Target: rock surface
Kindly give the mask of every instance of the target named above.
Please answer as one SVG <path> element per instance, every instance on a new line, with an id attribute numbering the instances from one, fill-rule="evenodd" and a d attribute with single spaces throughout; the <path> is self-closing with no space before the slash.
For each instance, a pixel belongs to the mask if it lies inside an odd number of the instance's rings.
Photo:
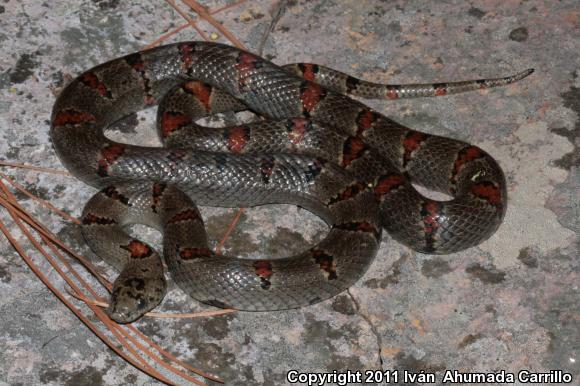
<path id="1" fill-rule="evenodd" d="M 313 61 L 371 80 L 398 83 L 504 76 L 532 66 L 537 70 L 530 78 L 505 88 L 434 99 L 369 102 L 375 109 L 415 129 L 465 140 L 482 147 L 499 161 L 508 178 L 510 203 L 504 224 L 490 240 L 475 248 L 454 255 L 434 256 L 418 254 L 385 237 L 377 258 L 364 278 L 348 291 L 328 301 L 298 310 L 267 313 L 239 313 L 210 319 L 180 320 L 145 319 L 136 325 L 151 338 L 193 364 L 223 377 L 228 385 L 278 385 L 286 383 L 286 374 L 291 368 L 302 372 L 363 371 L 373 369 L 436 372 L 439 384 L 446 369 L 476 372 L 562 369 L 578 377 L 579 303 L 578 232 L 580 228 L 579 150 L 580 110 L 579 10 L 575 1 L 432 2 L 327 0 L 274 2 L 261 0 L 237 6 L 215 16 L 251 49 L 278 63 Z M 56 93 L 76 74 L 108 59 L 143 48 L 184 21 L 165 1 L 124 2 L 111 0 L 50 2 L 4 0 L 0 8 L 0 159 L 45 167 L 62 168 L 49 142 L 49 117 Z M 0 239 L 0 385 L 92 385 L 159 384 L 117 357 L 61 304 L 28 268 L 4 237 Z M 289 205 L 247 210 L 226 246 L 226 252 L 251 257 L 266 253 L 281 257 L 300 250 L 324 236 L 325 225 L 312 215 Z M 76 217 L 94 190 L 73 178 L 30 171 L 2 168 L 30 191 Z M 76 227 L 19 195 L 22 204 L 71 246 L 90 256 Z M 215 243 L 236 212 L 205 207 L 203 213 Z M 126 120 L 118 135 L 150 136 L 151 111 Z M 162 309 L 192 311 L 202 308 L 173 287 Z M 201 39 L 190 27 L 171 37 L 168 41 Z M 25 240 L 3 210 L 0 219 L 9 225 L 19 241 Z M 227 3 L 222 1 L 206 2 L 211 10 Z M 56 277 L 45 262 L 41 264 L 51 279 Z M 200 28 L 210 33 L 215 31 L 203 21 Z"/>

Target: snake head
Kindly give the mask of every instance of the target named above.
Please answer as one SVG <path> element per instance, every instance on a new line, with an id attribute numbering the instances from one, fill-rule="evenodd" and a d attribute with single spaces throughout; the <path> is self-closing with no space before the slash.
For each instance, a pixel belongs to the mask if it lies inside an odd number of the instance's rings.
<path id="1" fill-rule="evenodd" d="M 165 294 L 166 288 L 166 284 L 164 278 L 138 278 L 140 277 L 125 278 L 119 277 L 115 282 L 113 288 L 110 305 L 107 311 L 110 318 L 119 323 L 129 323 L 138 319 L 146 313 L 160 304 Z"/>

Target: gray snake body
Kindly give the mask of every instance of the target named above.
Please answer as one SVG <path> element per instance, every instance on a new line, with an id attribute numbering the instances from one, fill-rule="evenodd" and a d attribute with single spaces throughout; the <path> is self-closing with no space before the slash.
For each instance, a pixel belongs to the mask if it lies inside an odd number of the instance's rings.
<path id="1" fill-rule="evenodd" d="M 481 149 L 459 141 L 412 131 L 343 94 L 392 99 L 419 96 L 433 96 L 507 84 L 529 75 L 529 70 L 509 78 L 427 85 L 375 85 L 317 65 L 303 64 L 279 67 L 262 58 L 235 48 L 214 43 L 184 42 L 135 53 L 100 65 L 80 75 L 64 89 L 53 107 L 51 137 L 58 156 L 71 173 L 101 191 L 90 200 L 83 213 L 83 232 L 91 249 L 122 271 L 114 284 L 109 314 L 119 322 L 131 322 L 160 303 L 166 290 L 161 259 L 151 247 L 127 235 L 122 228 L 129 223 L 144 223 L 164 230 L 164 257 L 173 278 L 186 293 L 205 303 L 246 310 L 272 310 L 294 308 L 322 301 L 348 288 L 362 276 L 376 255 L 383 227 L 399 241 L 419 251 L 429 253 L 450 253 L 473 246 L 488 238 L 500 224 L 506 209 L 506 187 L 503 173 L 495 161 Z M 203 223 L 195 204 L 238 207 L 277 203 L 297 204 L 322 217 L 331 227 L 324 241 L 298 255 L 286 258 L 249 260 L 216 255 L 209 249 Z M 164 147 L 148 148 L 114 142 L 104 135 L 105 128 L 128 114 L 159 103 L 158 128 Z M 195 119 L 218 111 L 250 109 L 268 120 L 220 129 L 209 129 L 195 125 Z M 414 189 L 410 181 L 454 196 L 451 201 L 434 201 L 423 196 Z"/>

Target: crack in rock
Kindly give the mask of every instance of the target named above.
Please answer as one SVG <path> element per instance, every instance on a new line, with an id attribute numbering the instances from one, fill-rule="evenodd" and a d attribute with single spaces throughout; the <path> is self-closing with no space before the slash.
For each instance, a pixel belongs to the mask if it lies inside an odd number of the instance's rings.
<path id="1" fill-rule="evenodd" d="M 356 312 L 360 316 L 366 321 L 370 328 L 376 340 L 378 348 L 379 367 L 383 370 L 383 366 L 384 362 L 381 351 L 382 349 L 382 339 L 378 331 L 375 326 L 367 315 L 361 311 L 360 304 L 350 291 L 348 288 L 346 291 L 350 297 L 354 305 Z"/>

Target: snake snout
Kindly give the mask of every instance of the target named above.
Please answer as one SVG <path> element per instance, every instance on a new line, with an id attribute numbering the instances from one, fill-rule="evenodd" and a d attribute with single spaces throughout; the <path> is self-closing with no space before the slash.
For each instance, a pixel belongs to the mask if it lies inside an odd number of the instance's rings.
<path id="1" fill-rule="evenodd" d="M 107 311 L 107 313 L 111 319 L 119 323 L 129 323 L 138 319 L 141 315 L 141 313 L 137 313 L 132 311 L 131 309 L 117 306 L 110 306 Z"/>

